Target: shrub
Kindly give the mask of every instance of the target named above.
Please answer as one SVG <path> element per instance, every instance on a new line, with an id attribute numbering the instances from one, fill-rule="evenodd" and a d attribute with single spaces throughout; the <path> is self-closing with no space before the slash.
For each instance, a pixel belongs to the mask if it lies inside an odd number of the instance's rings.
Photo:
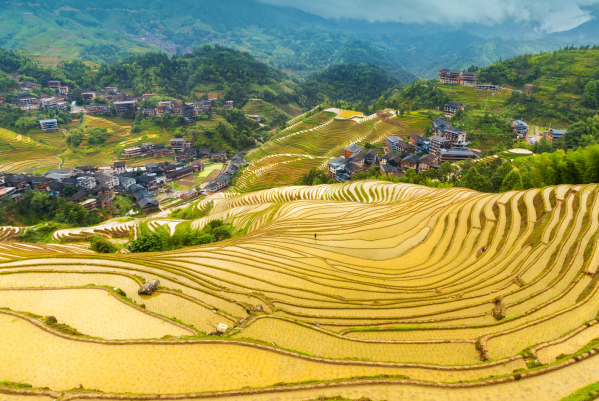
<path id="1" fill-rule="evenodd" d="M 113 253 L 117 250 L 115 246 L 105 239 L 101 237 L 97 236 L 95 237 L 94 237 L 90 240 L 91 248 L 94 251 L 98 253 Z"/>

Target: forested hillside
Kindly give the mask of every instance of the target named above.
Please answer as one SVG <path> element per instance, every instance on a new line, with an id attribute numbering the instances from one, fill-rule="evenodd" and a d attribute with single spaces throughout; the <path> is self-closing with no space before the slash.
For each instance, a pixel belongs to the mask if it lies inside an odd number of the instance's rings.
<path id="1" fill-rule="evenodd" d="M 364 64 L 351 63 L 332 66 L 310 77 L 308 81 L 302 85 L 306 95 L 312 99 L 318 98 L 318 94 L 324 94 L 329 100 L 344 100 L 350 102 L 358 102 L 369 103 L 378 98 L 390 90 L 396 89 L 400 87 L 401 83 L 398 79 L 392 76 L 382 69 L 372 64 Z"/>
<path id="2" fill-rule="evenodd" d="M 304 78 L 333 64 L 346 63 L 374 63 L 405 83 L 411 82 L 420 77 L 433 79 L 439 68 L 464 68 L 472 64 L 481 66 L 524 53 L 552 50 L 571 43 L 560 37 L 548 37 L 532 40 L 508 39 L 509 35 L 483 37 L 449 25 L 387 24 L 367 23 L 363 21 L 326 19 L 289 7 L 277 7 L 254 0 L 225 0 L 218 2 L 203 0 L 184 0 L 174 3 L 134 0 L 102 2 L 101 6 L 90 0 L 41 0 L 34 3 L 0 3 L 0 47 L 26 50 L 44 63 L 56 63 L 63 59 L 80 59 L 97 63 L 118 61 L 127 56 L 159 49 L 175 54 L 189 52 L 204 44 L 217 44 L 248 52 L 265 63 L 299 77 Z"/>

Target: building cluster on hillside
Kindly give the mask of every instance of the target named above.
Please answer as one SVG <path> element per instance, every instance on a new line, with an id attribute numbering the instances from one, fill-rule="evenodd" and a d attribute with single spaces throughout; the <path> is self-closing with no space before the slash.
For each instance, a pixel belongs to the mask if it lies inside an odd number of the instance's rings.
<path id="1" fill-rule="evenodd" d="M 206 185 L 205 189 L 207 194 L 213 194 L 229 187 L 232 179 L 236 172 L 239 171 L 241 167 L 247 164 L 243 158 L 244 154 L 243 152 L 240 152 L 235 155 L 233 159 L 228 162 L 224 170 L 220 172 L 218 176 Z M 224 154 L 225 159 L 226 161 L 226 154 Z"/>
<path id="2" fill-rule="evenodd" d="M 180 165 L 168 165 L 164 163 L 148 163 L 142 168 L 138 167 L 128 168 L 125 161 L 115 161 L 112 165 L 103 167 L 83 166 L 73 168 L 51 169 L 46 172 L 43 177 L 14 174 L 2 175 L 0 182 L 0 196 L 7 195 L 13 200 L 18 200 L 26 190 L 34 190 L 47 192 L 54 196 L 64 197 L 66 188 L 70 185 L 75 192 L 65 199 L 80 204 L 88 210 L 109 206 L 116 194 L 130 194 L 134 196 L 140 208 L 144 211 L 157 209 L 159 205 L 158 201 L 153 198 L 167 183 L 203 170 L 204 163 L 198 160 L 188 166 Z"/>
<path id="3" fill-rule="evenodd" d="M 380 157 L 377 150 L 364 151 L 360 146 L 355 144 L 344 148 L 342 156 L 328 161 L 328 173 L 330 177 L 340 181 L 348 181 L 358 172 L 367 170 L 371 165 L 379 165 L 382 174 L 397 176 L 401 176 L 411 168 L 419 173 L 433 169 L 437 170 L 443 162 L 455 162 L 468 159 L 474 159 L 482 155 L 482 151 L 475 149 L 469 149 L 465 131 L 451 126 L 449 122 L 442 118 L 438 118 L 433 121 L 432 128 L 433 136 L 427 138 L 416 134 L 410 134 L 408 142 L 396 135 L 388 136 L 385 140 L 385 155 Z M 406 157 L 400 157 L 399 153 Z"/>
<path id="4" fill-rule="evenodd" d="M 30 190 L 45 191 L 54 196 L 65 197 L 65 190 L 69 185 L 73 188 L 66 200 L 80 204 L 88 210 L 109 206 L 116 194 L 129 194 L 135 197 L 137 203 L 141 210 L 146 211 L 157 209 L 160 203 L 152 197 L 164 190 L 166 184 L 205 170 L 205 163 L 201 160 L 196 160 L 187 165 L 181 163 L 197 157 L 209 158 L 214 162 L 227 162 L 227 153 L 213 152 L 209 149 L 196 149 L 191 147 L 191 142 L 184 138 L 172 138 L 168 147 L 157 147 L 152 142 L 145 143 L 140 147 L 128 149 L 140 149 L 147 154 L 174 154 L 175 163 L 161 162 L 150 162 L 138 167 L 127 167 L 127 161 L 116 161 L 108 166 L 82 166 L 73 168 L 49 169 L 42 177 L 17 174 L 0 174 L 0 197 L 6 195 L 12 200 L 18 200 L 24 191 Z M 241 151 L 229 161 L 222 172 L 206 186 L 206 193 L 212 194 L 228 187 L 234 174 L 243 166 L 247 164 Z M 196 189 L 178 192 L 173 196 L 189 199 L 200 194 Z M 184 159 L 177 158 L 180 154 Z"/>
<path id="5" fill-rule="evenodd" d="M 499 86 L 491 84 L 479 84 L 479 80 L 477 74 L 474 72 L 466 72 L 458 70 L 445 69 L 441 69 L 439 73 L 439 82 L 443 84 L 458 84 L 464 86 L 474 87 L 477 90 L 499 91 Z"/>

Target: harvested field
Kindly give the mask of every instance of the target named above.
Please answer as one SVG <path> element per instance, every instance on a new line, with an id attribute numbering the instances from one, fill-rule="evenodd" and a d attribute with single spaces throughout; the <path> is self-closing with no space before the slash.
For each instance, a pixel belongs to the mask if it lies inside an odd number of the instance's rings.
<path id="1" fill-rule="evenodd" d="M 0 307 L 43 315 L 50 314 L 83 333 L 109 339 L 138 340 L 135 344 L 117 345 L 84 342 L 41 328 L 24 317 L 0 310 L 0 330 L 7 333 L 0 345 L 0 380 L 21 381 L 58 391 L 81 385 L 106 392 L 163 394 L 260 388 L 287 382 L 339 380 L 378 375 L 386 383 L 322 388 L 318 394 L 379 399 L 488 399 L 558 399 L 596 381 L 599 364 L 594 348 L 598 346 L 599 279 L 596 274 L 599 219 L 599 189 L 598 185 L 562 186 L 489 195 L 462 188 L 441 189 L 373 181 L 306 187 L 294 186 L 255 191 L 278 174 L 278 166 L 321 161 L 319 157 L 300 153 L 271 156 L 246 168 L 237 185 L 247 193 L 219 193 L 192 204 L 208 214 L 191 222 L 191 228 L 202 228 L 216 218 L 229 223 L 240 234 L 222 242 L 161 253 L 86 255 L 73 245 L 0 243 Z M 81 241 L 93 234 L 119 240 L 134 236 L 140 222 L 152 229 L 164 225 L 172 232 L 186 220 L 150 216 L 143 219 L 114 220 L 95 227 L 56 231 L 54 239 Z M 313 390 L 303 388 L 258 396 L 254 399 L 315 399 Z M 136 294 L 144 281 L 159 279 L 161 288 L 150 297 Z M 368 122 L 376 127 L 395 126 L 383 116 L 371 116 Z M 89 285 L 121 289 L 132 301 L 120 300 L 112 293 Z M 151 341 L 166 335 L 184 337 L 179 344 Z M 5 227 L 2 238 L 10 240 L 17 230 Z M 396 377 L 418 381 L 411 384 L 391 383 Z M 222 335 L 213 335 L 219 323 L 228 326 Z M 488 379 L 507 382 L 479 387 Z M 462 389 L 438 389 L 443 382 Z M 84 311 L 96 309 L 94 320 Z M 135 307 L 141 304 L 152 316 Z M 10 357 L 13 365 L 3 369 Z"/>

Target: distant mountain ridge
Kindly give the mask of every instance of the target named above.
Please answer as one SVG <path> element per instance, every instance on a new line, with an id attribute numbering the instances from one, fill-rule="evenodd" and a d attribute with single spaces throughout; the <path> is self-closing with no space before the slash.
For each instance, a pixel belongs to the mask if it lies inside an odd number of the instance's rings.
<path id="1" fill-rule="evenodd" d="M 473 64 L 482 66 L 523 53 L 555 50 L 576 40 L 599 41 L 598 20 L 593 19 L 569 31 L 543 36 L 532 23 L 518 24 L 508 21 L 499 26 L 487 27 L 481 24 L 466 24 L 461 27 L 439 24 L 372 23 L 352 20 L 330 20 L 290 7 L 278 7 L 251 0 L 224 0 L 217 2 L 206 0 L 183 0 L 173 3 L 156 0 L 107 0 L 100 3 L 89 0 L 40 0 L 35 3 L 0 3 L 0 47 L 28 50 L 43 61 L 51 62 L 53 57 L 88 60 L 96 62 L 114 62 L 128 55 L 141 53 L 161 48 L 173 53 L 190 51 L 204 44 L 218 44 L 248 52 L 261 61 L 296 76 L 304 78 L 333 64 L 346 63 L 371 63 L 382 68 L 403 82 L 410 82 L 423 77 L 432 78 L 440 67 L 461 68 Z"/>

